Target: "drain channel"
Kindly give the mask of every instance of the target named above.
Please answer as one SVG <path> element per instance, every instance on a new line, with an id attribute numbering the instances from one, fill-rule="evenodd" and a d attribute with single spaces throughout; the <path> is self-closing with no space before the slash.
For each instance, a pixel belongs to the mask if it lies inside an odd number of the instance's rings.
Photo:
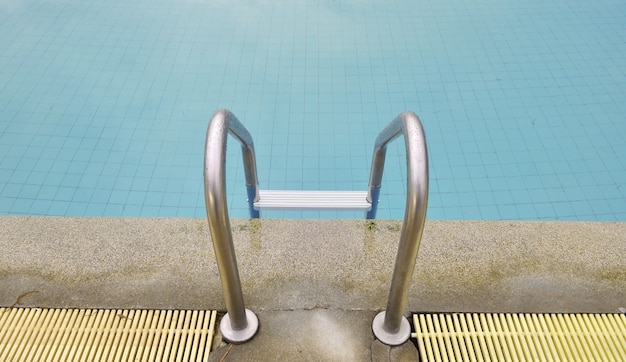
<path id="1" fill-rule="evenodd" d="M 206 361 L 211 347 L 216 316 L 216 311 L 178 310 L 124 310 L 78 309 L 10 308 L 0 308 L 0 361 L 32 361 L 36 360 L 59 361 L 96 361 L 100 360 L 117 361 L 151 361 L 160 360 L 183 361 Z"/>
<path id="2" fill-rule="evenodd" d="M 626 314 L 420 314 L 413 317 L 416 332 L 411 337 L 416 338 L 421 359 L 425 361 L 474 361 L 490 360 L 505 361 L 550 360 L 621 361 L 626 360 Z"/>

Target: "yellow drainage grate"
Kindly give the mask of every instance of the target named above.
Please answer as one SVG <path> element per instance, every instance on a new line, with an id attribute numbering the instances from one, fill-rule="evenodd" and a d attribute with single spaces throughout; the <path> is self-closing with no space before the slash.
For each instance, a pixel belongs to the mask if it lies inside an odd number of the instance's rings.
<path id="1" fill-rule="evenodd" d="M 0 308 L 0 361 L 104 361 L 198 361 L 207 360 L 211 345 L 216 317 L 216 311 L 152 310 L 55 309 L 25 308 Z"/>
<path id="2" fill-rule="evenodd" d="M 572 361 L 626 361 L 626 315 L 621 314 L 458 314 L 422 314 L 414 316 L 415 331 L 412 336 L 417 340 L 422 361 L 536 361 L 543 360 Z"/>

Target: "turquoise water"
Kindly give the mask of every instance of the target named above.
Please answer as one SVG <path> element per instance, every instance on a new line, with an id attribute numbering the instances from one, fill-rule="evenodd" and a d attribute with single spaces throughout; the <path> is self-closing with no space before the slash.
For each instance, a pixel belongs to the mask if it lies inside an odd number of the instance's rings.
<path id="1" fill-rule="evenodd" d="M 230 108 L 251 132 L 256 146 L 260 185 L 262 189 L 366 190 L 375 135 L 402 110 L 412 110 L 421 117 L 426 132 L 430 159 L 429 219 L 626 220 L 626 4 L 622 1 L 494 1 L 486 0 L 424 1 L 252 1 L 144 0 L 131 1 L 53 0 L 0 1 L 0 214 L 147 217 L 204 217 L 202 169 L 206 124 L 216 108 Z M 406 166 L 402 139 L 389 147 L 378 217 L 401 220 L 404 210 Z M 248 216 L 240 152 L 232 138 L 227 160 L 228 204 L 233 217 Z M 265 213 L 271 217 L 362 217 L 347 213 Z"/>

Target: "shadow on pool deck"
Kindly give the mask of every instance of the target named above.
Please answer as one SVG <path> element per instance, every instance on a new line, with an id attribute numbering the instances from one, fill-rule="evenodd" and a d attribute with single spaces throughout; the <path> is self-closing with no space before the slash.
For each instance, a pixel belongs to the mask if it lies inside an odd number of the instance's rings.
<path id="1" fill-rule="evenodd" d="M 401 221 L 235 219 L 232 226 L 246 306 L 258 314 L 261 326 L 258 335 L 248 344 L 218 347 L 212 358 L 225 354 L 233 360 L 287 359 L 306 360 L 369 360 L 372 355 L 377 359 L 405 360 L 416 353 L 410 341 L 401 348 L 390 349 L 375 341 L 370 328 L 374 314 L 385 307 L 401 226 Z M 225 309 L 217 268 L 206 219 L 89 218 L 40 217 L 0 217 L 0 306 L 74 307 L 83 308 Z M 427 221 L 410 292 L 407 312 L 615 312 L 626 305 L 626 223 L 470 221 Z"/>

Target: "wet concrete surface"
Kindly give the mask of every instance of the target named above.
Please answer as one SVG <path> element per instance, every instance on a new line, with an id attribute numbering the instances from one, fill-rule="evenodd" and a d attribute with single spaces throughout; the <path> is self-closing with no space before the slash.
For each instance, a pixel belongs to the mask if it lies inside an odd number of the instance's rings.
<path id="1" fill-rule="evenodd" d="M 390 348 L 375 340 L 371 331 L 371 321 L 377 312 L 385 308 L 402 221 L 236 219 L 231 221 L 246 307 L 258 314 L 261 327 L 254 339 L 247 344 L 218 346 L 213 355 L 240 361 L 281 359 L 296 360 L 411 360 L 416 355 L 413 344 Z M 166 219 L 23 217 L 6 216 L 0 219 L 0 306 L 90 308 L 213 309 L 225 311 L 225 304 L 206 219 Z M 536 313 L 617 312 L 619 307 L 626 307 L 626 223 L 470 221 L 427 221 L 409 293 L 406 314 L 410 312 L 532 312 Z"/>

